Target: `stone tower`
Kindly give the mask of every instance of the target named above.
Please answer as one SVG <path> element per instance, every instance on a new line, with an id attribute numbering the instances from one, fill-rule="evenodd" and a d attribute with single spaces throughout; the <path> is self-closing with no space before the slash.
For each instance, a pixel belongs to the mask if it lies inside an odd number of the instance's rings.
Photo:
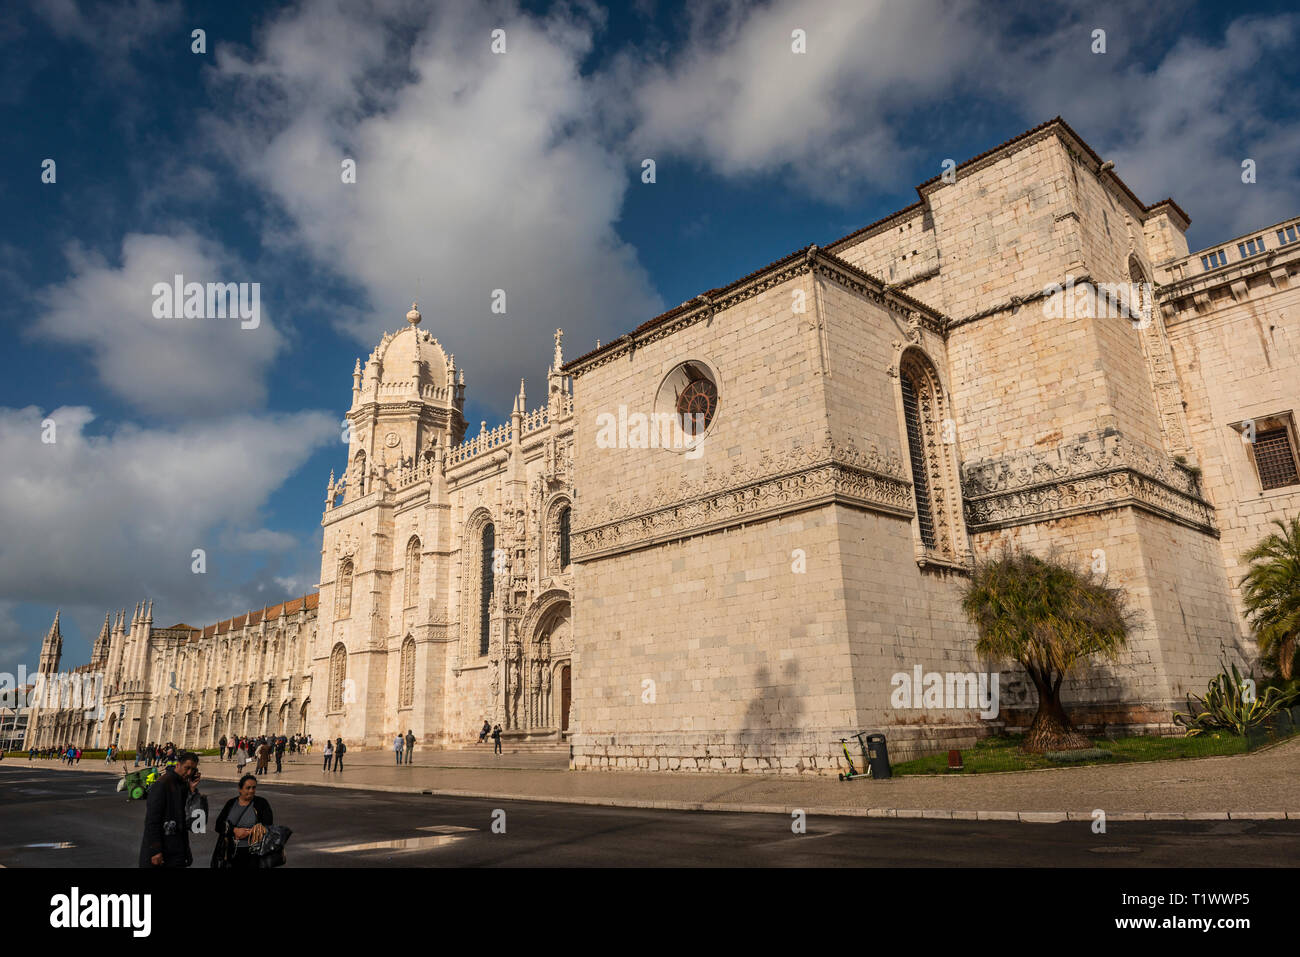
<path id="1" fill-rule="evenodd" d="M 100 632 L 93 645 L 90 665 L 92 670 L 102 672 L 106 667 L 108 660 L 112 637 L 112 628 L 110 621 L 111 613 L 106 613 L 105 619 Z"/>
<path id="2" fill-rule="evenodd" d="M 449 539 L 446 482 L 443 471 L 448 447 L 461 443 L 466 427 L 463 413 L 465 382 L 453 359 L 421 324 L 422 316 L 413 303 L 404 330 L 386 333 L 363 367 L 359 359 L 353 371 L 352 402 L 347 417 L 348 466 L 341 482 L 331 480 L 325 505 L 318 636 L 312 668 L 315 697 L 311 705 L 315 731 L 343 737 L 353 744 L 377 744 L 392 722 L 390 702 L 397 699 L 402 678 L 398 663 L 404 640 L 426 641 L 432 616 L 429 597 L 446 594 Z M 397 515 L 404 515 L 402 541 L 395 540 Z M 412 576 L 402 574 L 411 567 L 420 569 Z M 420 724 L 413 715 L 406 723 Z"/>
<path id="3" fill-rule="evenodd" d="M 60 621 L 61 609 L 56 611 L 52 624 L 43 641 L 39 661 L 38 672 L 42 674 L 52 674 L 58 671 L 62 650 L 62 637 L 60 629 Z"/>

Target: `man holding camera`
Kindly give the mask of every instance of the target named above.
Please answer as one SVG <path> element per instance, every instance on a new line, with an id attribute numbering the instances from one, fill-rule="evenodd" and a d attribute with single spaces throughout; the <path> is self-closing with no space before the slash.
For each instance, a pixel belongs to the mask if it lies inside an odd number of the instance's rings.
<path id="1" fill-rule="evenodd" d="M 206 812 L 206 798 L 199 793 L 198 787 L 201 776 L 197 769 L 199 758 L 194 752 L 184 751 L 177 756 L 176 765 L 165 772 L 149 789 L 146 800 L 146 818 L 139 858 L 139 867 L 189 867 L 193 860 L 189 844 L 191 817 L 198 811 Z"/>

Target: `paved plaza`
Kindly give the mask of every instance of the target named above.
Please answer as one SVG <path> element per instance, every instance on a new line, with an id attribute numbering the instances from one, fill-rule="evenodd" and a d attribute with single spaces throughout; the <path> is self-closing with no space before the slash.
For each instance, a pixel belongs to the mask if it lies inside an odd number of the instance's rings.
<path id="1" fill-rule="evenodd" d="M 568 771 L 566 753 L 525 751 L 495 755 L 490 750 L 416 751 L 414 765 L 397 767 L 391 752 L 348 752 L 343 772 L 324 772 L 319 754 L 285 760 L 283 774 L 269 774 L 268 786 L 324 786 L 412 793 L 660 809 L 779 812 L 801 807 L 811 813 L 875 816 L 985 816 L 995 820 L 1026 813 L 1026 820 L 1050 820 L 1054 814 L 1089 819 L 1097 808 L 1114 821 L 1132 815 L 1196 819 L 1248 815 L 1300 819 L 1300 800 L 1294 785 L 1300 777 L 1300 738 L 1249 755 L 973 775 L 918 776 L 841 782 L 832 777 L 682 773 Z M 234 763 L 205 756 L 200 767 L 209 794 L 225 793 L 217 782 L 232 782 L 239 776 Z M 87 759 L 72 769 L 56 761 L 38 759 L 29 766 L 100 775 L 122 773 Z M 7 769 L 30 764 L 25 758 L 8 757 L 2 764 Z"/>

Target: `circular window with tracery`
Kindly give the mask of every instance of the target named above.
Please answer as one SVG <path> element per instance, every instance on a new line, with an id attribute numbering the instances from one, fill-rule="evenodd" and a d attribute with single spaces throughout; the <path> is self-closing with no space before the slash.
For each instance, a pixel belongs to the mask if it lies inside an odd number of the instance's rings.
<path id="1" fill-rule="evenodd" d="M 681 448 L 702 437 L 708 431 L 715 419 L 719 401 L 719 392 L 715 372 L 701 361 L 692 360 L 680 363 L 669 372 L 659 389 L 655 405 L 658 421 L 670 421 L 673 427 L 675 441 L 659 443 L 669 448 Z"/>

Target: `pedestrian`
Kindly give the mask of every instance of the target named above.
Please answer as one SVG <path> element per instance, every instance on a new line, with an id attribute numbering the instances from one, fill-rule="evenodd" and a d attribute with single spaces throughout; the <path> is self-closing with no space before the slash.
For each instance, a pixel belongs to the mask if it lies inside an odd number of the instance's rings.
<path id="1" fill-rule="evenodd" d="M 74 763 L 78 765 L 82 755 L 82 749 L 79 747 L 74 747 Z"/>
<path id="2" fill-rule="evenodd" d="M 261 775 L 266 773 L 268 769 L 270 753 L 270 747 L 264 738 L 259 744 L 257 748 L 257 774 Z"/>
<path id="3" fill-rule="evenodd" d="M 247 748 L 247 742 L 241 737 L 235 759 L 237 764 L 237 770 L 242 774 L 250 758 Z"/>
<path id="4" fill-rule="evenodd" d="M 181 754 L 176 766 L 165 772 L 149 789 L 147 797 L 146 819 L 139 856 L 139 867 L 189 867 L 193 860 L 189 844 L 191 812 L 204 803 L 198 789 L 201 776 L 198 771 L 199 756 L 187 751 Z"/>
<path id="5" fill-rule="evenodd" d="M 217 840 L 211 863 L 212 868 L 258 869 L 260 865 L 259 857 L 252 852 L 251 845 L 259 844 L 267 827 L 273 824 L 273 814 L 269 802 L 256 795 L 257 778 L 251 774 L 245 774 L 239 779 L 237 795 L 226 802 L 216 821 Z"/>
<path id="6" fill-rule="evenodd" d="M 480 744 L 484 743 L 489 735 L 491 730 L 491 727 L 487 719 L 485 719 L 479 735 L 478 742 Z"/>
<path id="7" fill-rule="evenodd" d="M 346 751 L 346 747 L 341 737 L 338 737 L 335 743 L 335 764 L 334 771 L 343 771 L 343 757 Z"/>
<path id="8" fill-rule="evenodd" d="M 226 760 L 227 744 L 226 736 L 224 734 L 219 738 L 220 760 L 224 762 Z"/>
<path id="9" fill-rule="evenodd" d="M 416 740 L 412 730 L 409 728 L 406 736 L 406 754 L 405 758 L 407 765 L 412 764 L 414 746 Z"/>
<path id="10" fill-rule="evenodd" d="M 327 738 L 325 742 L 324 751 L 324 764 L 323 771 L 327 772 L 332 770 L 333 751 L 333 746 L 331 740 Z"/>
<path id="11" fill-rule="evenodd" d="M 492 730 L 492 736 L 494 743 L 494 754 L 498 754 L 502 753 L 501 737 L 502 733 L 501 727 L 498 723 Z"/>
<path id="12" fill-rule="evenodd" d="M 275 749 L 276 771 L 278 775 L 282 770 L 282 762 L 286 747 L 287 742 L 282 735 L 277 742 Z"/>
<path id="13" fill-rule="evenodd" d="M 395 756 L 397 765 L 401 766 L 403 762 L 404 739 L 399 731 L 395 738 L 392 746 Z"/>

